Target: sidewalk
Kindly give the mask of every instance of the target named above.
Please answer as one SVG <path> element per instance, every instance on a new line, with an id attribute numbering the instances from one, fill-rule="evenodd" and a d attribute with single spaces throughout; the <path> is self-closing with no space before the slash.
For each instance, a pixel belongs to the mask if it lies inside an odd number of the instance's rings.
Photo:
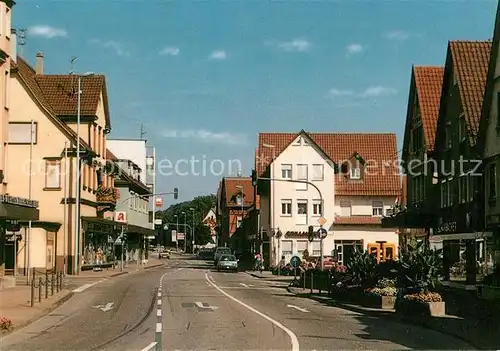
<path id="1" fill-rule="evenodd" d="M 9 318 L 12 322 L 12 329 L 9 331 L 0 331 L 0 337 L 15 329 L 20 328 L 29 324 L 49 313 L 57 307 L 67 301 L 74 295 L 72 291 L 64 289 L 57 293 L 54 290 L 54 295 L 50 297 L 50 290 L 47 300 L 42 292 L 42 300 L 38 303 L 38 291 L 35 292 L 35 299 L 34 306 L 30 308 L 31 286 L 24 286 L 18 286 L 11 288 L 0 290 L 0 315 Z"/>
<path id="2" fill-rule="evenodd" d="M 417 316 L 411 316 L 398 314 L 395 310 L 385 309 L 371 308 L 353 304 L 344 303 L 327 296 L 327 293 L 310 293 L 310 289 L 305 289 L 294 287 L 288 287 L 287 291 L 298 297 L 309 298 L 324 304 L 341 308 L 363 314 L 381 318 L 389 318 L 395 321 L 416 325 L 429 329 L 438 331 L 455 337 L 464 340 L 472 346 L 478 349 L 500 349 L 500 344 L 498 324 L 492 323 L 486 318 L 465 318 L 453 315 L 447 315 L 440 317 L 432 317 L 420 318 Z"/>
<path id="3" fill-rule="evenodd" d="M 159 259 L 155 258 L 150 258 L 147 264 L 138 266 L 136 262 L 130 262 L 125 264 L 122 271 L 119 266 L 115 268 L 105 268 L 100 271 L 96 271 L 90 270 L 80 272 L 80 274 L 76 276 L 66 276 L 71 279 L 86 278 L 110 278 L 134 272 L 153 268 L 161 266 L 165 264 L 164 260 Z"/>
<path id="4" fill-rule="evenodd" d="M 272 272 L 268 271 L 264 271 L 261 273 L 254 271 L 248 270 L 250 271 L 245 271 L 247 274 L 251 276 L 256 278 L 269 280 L 272 281 L 285 281 L 289 282 L 293 281 L 294 277 L 292 276 L 283 276 L 273 275 Z"/>

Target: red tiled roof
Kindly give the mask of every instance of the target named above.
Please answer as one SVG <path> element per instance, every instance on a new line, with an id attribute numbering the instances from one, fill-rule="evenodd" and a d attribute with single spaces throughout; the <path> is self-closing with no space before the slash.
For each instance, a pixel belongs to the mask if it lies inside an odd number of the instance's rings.
<path id="1" fill-rule="evenodd" d="M 226 203 L 226 206 L 238 206 L 235 196 L 242 191 L 244 200 L 244 206 L 250 206 L 254 204 L 254 188 L 250 177 L 226 177 L 222 179 L 221 185 L 224 189 L 221 193 L 225 194 L 225 199 L 221 199 Z M 243 187 L 243 189 L 238 189 L 239 185 Z"/>
<path id="2" fill-rule="evenodd" d="M 342 174 L 337 174 L 335 182 L 335 195 L 365 196 L 375 195 L 384 196 L 399 196 L 401 191 L 401 183 L 397 160 L 396 135 L 391 133 L 384 134 L 362 133 L 309 133 L 302 131 L 298 133 L 260 133 L 255 163 L 256 170 L 258 176 L 263 176 L 273 159 L 277 157 L 302 133 L 308 136 L 330 159 L 339 164 L 351 159 L 356 151 L 367 163 L 367 167 L 363 180 L 352 181 Z"/>
<path id="3" fill-rule="evenodd" d="M 381 225 L 381 223 L 382 217 L 362 216 L 361 216 L 339 217 L 341 216 L 335 218 L 335 225 Z"/>
<path id="4" fill-rule="evenodd" d="M 444 67 L 426 66 L 414 66 L 413 71 L 418 99 L 421 112 L 422 125 L 426 143 L 428 151 L 433 151 L 434 147 L 439 111 L 440 99 L 442 90 Z"/>
<path id="5" fill-rule="evenodd" d="M 47 100 L 43 91 L 37 83 L 35 70 L 21 57 L 17 57 L 17 62 L 11 61 L 11 69 L 17 75 L 33 97 L 46 111 L 53 123 L 54 123 L 65 133 L 70 136 L 73 140 L 77 141 L 77 134 L 68 126 L 57 118 L 52 105 Z M 80 137 L 80 144 L 87 148 L 91 147 Z"/>
<path id="6" fill-rule="evenodd" d="M 449 49 L 456 78 L 459 87 L 460 95 L 466 119 L 471 144 L 474 145 L 476 141 L 479 125 L 484 94 L 491 48 L 491 41 L 449 41 Z"/>

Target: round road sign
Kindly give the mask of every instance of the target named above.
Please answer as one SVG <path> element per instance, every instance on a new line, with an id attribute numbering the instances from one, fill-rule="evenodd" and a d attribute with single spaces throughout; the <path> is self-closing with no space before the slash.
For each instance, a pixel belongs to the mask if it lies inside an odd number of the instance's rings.
<path id="1" fill-rule="evenodd" d="M 327 230 L 323 228 L 319 228 L 317 232 L 318 236 L 322 239 L 326 238 L 327 234 Z"/>
<path id="2" fill-rule="evenodd" d="M 299 267 L 301 263 L 301 259 L 297 256 L 293 256 L 290 261 L 290 264 L 295 268 Z"/>

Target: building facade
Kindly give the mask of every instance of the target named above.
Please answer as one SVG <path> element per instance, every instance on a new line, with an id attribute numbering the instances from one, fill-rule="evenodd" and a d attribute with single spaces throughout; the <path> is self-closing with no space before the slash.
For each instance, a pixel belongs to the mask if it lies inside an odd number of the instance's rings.
<path id="1" fill-rule="evenodd" d="M 484 192 L 481 168 L 481 155 L 477 147 L 477 139 L 491 47 L 491 41 L 451 41 L 448 45 L 436 135 L 434 158 L 437 165 L 438 181 L 434 199 L 436 219 L 433 232 L 443 241 L 445 279 L 450 279 L 450 266 L 464 260 L 466 265 L 466 283 L 472 285 L 476 283 L 477 261 L 483 262 L 488 259 L 485 251 L 490 235 L 484 231 Z M 475 77 L 472 82 L 471 75 Z"/>
<path id="2" fill-rule="evenodd" d="M 295 254 L 301 256 L 306 248 L 312 257 L 337 255 L 341 262 L 347 262 L 350 254 L 357 248 L 369 249 L 378 242 L 385 242 L 386 247 L 392 247 L 392 255 L 396 254 L 398 238 L 395 229 L 381 229 L 381 216 L 393 205 L 401 190 L 400 177 L 395 163 L 396 155 L 396 140 L 394 135 L 315 133 L 300 132 L 296 133 L 260 133 L 256 163 L 260 201 L 260 221 L 261 229 L 269 238 L 269 247 L 272 265 L 277 264 L 283 256 L 286 262 Z M 312 242 L 308 242 L 308 227 L 313 226 L 315 233 L 320 229 L 321 225 L 328 232 L 323 242 L 323 252 L 321 252 L 321 241 L 316 237 Z M 368 166 L 377 168 L 372 173 Z"/>
<path id="3" fill-rule="evenodd" d="M 492 249 L 493 263 L 500 268 L 500 78 L 500 55 L 499 51 L 500 43 L 500 6 L 499 4 L 497 12 L 487 77 L 482 112 L 482 117 L 480 123 L 480 130 L 478 143 L 478 147 L 483 159 L 484 179 L 484 189 L 485 193 L 484 200 L 484 218 L 485 230 L 492 232 Z"/>
<path id="4" fill-rule="evenodd" d="M 31 66 L 20 56 L 11 66 L 11 113 L 16 117 L 9 120 L 9 151 L 7 175 L 10 179 L 11 193 L 27 194 L 40 199 L 40 215 L 38 221 L 22 222 L 24 234 L 18 254 L 17 267 L 26 274 L 31 269 L 66 269 L 68 273 L 77 273 L 76 264 L 83 265 L 85 237 L 97 228 L 89 226 L 85 218 L 97 218 L 114 205 L 115 200 L 112 175 L 105 168 L 106 135 L 111 129 L 105 79 L 102 75 L 86 76 L 45 74 L 43 53 L 37 53 L 35 68 Z M 80 133 L 80 187 L 80 203 L 76 203 L 77 156 L 77 129 Z M 77 88 L 79 78 L 81 82 L 81 124 L 77 126 Z M 80 208 L 81 222 L 75 223 L 76 205 Z M 112 232 L 114 227 L 109 226 L 101 231 Z M 76 225 L 81 229 L 76 237 Z M 109 192 L 109 197 L 102 197 Z"/>

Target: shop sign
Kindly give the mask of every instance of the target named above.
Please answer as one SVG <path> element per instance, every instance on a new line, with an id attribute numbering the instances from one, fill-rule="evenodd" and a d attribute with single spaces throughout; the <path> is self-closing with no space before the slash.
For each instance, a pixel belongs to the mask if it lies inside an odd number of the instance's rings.
<path id="1" fill-rule="evenodd" d="M 26 198 L 15 197 L 7 195 L 0 195 L 0 203 L 5 203 L 9 204 L 16 205 L 33 208 L 38 208 L 39 205 L 38 201 L 34 200 L 24 199 Z"/>
<path id="2" fill-rule="evenodd" d="M 306 237 L 308 236 L 308 232 L 304 231 L 287 231 L 285 235 L 287 237 L 307 236 Z"/>
<path id="3" fill-rule="evenodd" d="M 437 233 L 453 233 L 457 232 L 457 222 L 443 222 L 437 229 Z"/>

